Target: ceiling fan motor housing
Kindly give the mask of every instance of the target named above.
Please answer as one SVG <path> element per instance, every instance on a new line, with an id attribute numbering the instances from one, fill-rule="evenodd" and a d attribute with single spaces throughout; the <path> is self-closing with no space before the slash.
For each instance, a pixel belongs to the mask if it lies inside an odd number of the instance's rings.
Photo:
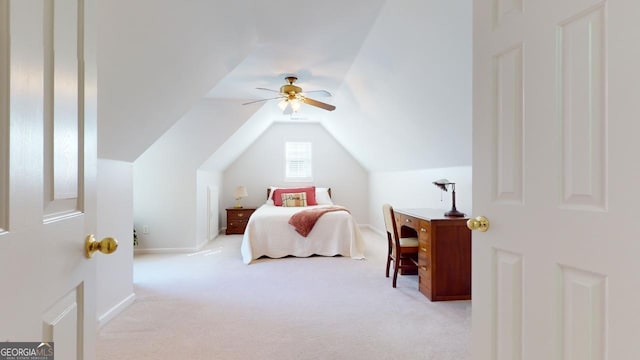
<path id="1" fill-rule="evenodd" d="M 284 94 L 294 95 L 299 93 L 303 91 L 302 90 L 300 87 L 293 85 L 284 85 L 280 87 L 280 92 Z"/>
<path id="2" fill-rule="evenodd" d="M 284 94 L 295 95 L 301 92 L 302 92 L 302 88 L 292 84 L 297 80 L 297 77 L 291 76 L 285 78 L 285 80 L 289 83 L 280 87 L 280 92 Z"/>

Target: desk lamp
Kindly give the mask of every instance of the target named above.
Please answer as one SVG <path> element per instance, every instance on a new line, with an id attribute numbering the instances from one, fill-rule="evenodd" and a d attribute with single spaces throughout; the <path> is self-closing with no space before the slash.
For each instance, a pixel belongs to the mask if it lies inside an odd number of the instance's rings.
<path id="1" fill-rule="evenodd" d="M 452 208 L 444 214 L 445 216 L 456 217 L 464 217 L 465 214 L 460 212 L 456 209 L 455 184 L 446 179 L 440 179 L 433 182 L 433 184 L 439 187 L 443 191 L 448 191 L 447 186 L 451 186 L 452 192 Z"/>

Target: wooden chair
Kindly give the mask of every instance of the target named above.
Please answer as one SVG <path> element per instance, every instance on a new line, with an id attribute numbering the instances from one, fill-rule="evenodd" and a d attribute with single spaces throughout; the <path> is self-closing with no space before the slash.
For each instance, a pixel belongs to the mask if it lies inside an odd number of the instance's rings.
<path id="1" fill-rule="evenodd" d="M 400 238 L 396 223 L 392 206 L 388 204 L 383 204 L 383 210 L 384 218 L 388 241 L 388 253 L 386 269 L 386 277 L 389 277 L 390 264 L 393 259 L 394 265 L 394 270 L 392 286 L 396 288 L 397 276 L 399 269 L 413 270 L 417 268 L 418 237 L 410 237 Z"/>

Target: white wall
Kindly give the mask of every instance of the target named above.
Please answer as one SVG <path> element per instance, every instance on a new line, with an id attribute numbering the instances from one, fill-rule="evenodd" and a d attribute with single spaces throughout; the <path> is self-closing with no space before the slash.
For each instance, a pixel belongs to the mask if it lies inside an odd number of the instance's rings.
<path id="1" fill-rule="evenodd" d="M 200 101 L 171 128 L 134 162 L 134 214 L 136 227 L 139 231 L 140 241 L 137 251 L 195 251 L 203 242 L 197 231 L 202 231 L 202 221 L 198 226 L 198 214 L 202 208 L 197 202 L 206 197 L 198 187 L 198 169 L 210 156 L 219 147 L 251 116 L 256 109 L 239 105 L 237 101 L 204 99 Z M 150 231 L 146 234 L 142 231 L 146 226 Z"/>
<path id="2" fill-rule="evenodd" d="M 232 194 L 236 186 L 243 185 L 247 187 L 249 196 L 242 201 L 243 207 L 258 207 L 266 201 L 266 190 L 268 186 L 290 187 L 302 185 L 315 185 L 321 187 L 331 187 L 334 202 L 348 207 L 359 224 L 368 224 L 368 173 L 319 123 L 274 123 L 234 162 L 223 172 L 223 185 L 221 191 L 221 209 L 234 206 L 235 200 Z M 288 183 L 284 181 L 285 173 L 284 149 L 286 141 L 312 141 L 313 175 L 313 183 Z M 226 213 L 221 213 L 221 224 L 226 224 Z"/>
<path id="3" fill-rule="evenodd" d="M 97 239 L 99 240 L 105 237 L 115 237 L 119 242 L 117 251 L 107 256 L 99 255 L 95 257 L 97 268 L 97 315 L 100 326 L 105 323 L 120 312 L 134 299 L 133 280 L 133 169 L 132 163 L 103 159 L 99 159 L 97 173 Z"/>
<path id="4" fill-rule="evenodd" d="M 443 213 L 451 209 L 451 192 L 442 192 L 439 188 L 432 184 L 433 181 L 444 178 L 456 183 L 456 208 L 470 217 L 472 208 L 472 169 L 470 165 L 461 167 L 441 168 L 406 171 L 386 172 L 372 172 L 369 179 L 370 197 L 369 215 L 372 227 L 380 232 L 384 231 L 384 221 L 382 215 L 382 205 L 387 202 L 397 209 L 404 208 L 428 208 L 443 209 Z"/>
<path id="5" fill-rule="evenodd" d="M 160 151 L 145 154 L 134 164 L 134 194 L 135 224 L 139 237 L 139 245 L 137 251 L 148 249 L 153 249 L 165 251 L 188 251 L 196 249 L 195 231 L 196 227 L 196 169 L 187 165 L 181 153 L 170 151 Z"/>

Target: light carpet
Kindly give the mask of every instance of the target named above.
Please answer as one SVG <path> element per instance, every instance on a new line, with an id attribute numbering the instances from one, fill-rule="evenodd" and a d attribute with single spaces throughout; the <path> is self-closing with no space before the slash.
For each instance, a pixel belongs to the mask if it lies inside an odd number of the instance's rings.
<path id="1" fill-rule="evenodd" d="M 136 256 L 134 263 L 134 282 L 137 299 L 129 308 L 100 329 L 97 344 L 97 359 L 369 359 L 416 359 L 459 360 L 470 359 L 470 333 L 471 301 L 431 302 L 419 292 L 417 276 L 411 275 L 399 276 L 396 290 L 391 287 L 391 278 L 384 277 L 386 239 L 372 231 L 364 229 L 367 260 L 357 260 L 341 257 L 328 257 L 261 259 L 249 265 L 243 264 L 240 252 L 241 235 L 219 236 L 196 254 L 147 255 Z"/>

